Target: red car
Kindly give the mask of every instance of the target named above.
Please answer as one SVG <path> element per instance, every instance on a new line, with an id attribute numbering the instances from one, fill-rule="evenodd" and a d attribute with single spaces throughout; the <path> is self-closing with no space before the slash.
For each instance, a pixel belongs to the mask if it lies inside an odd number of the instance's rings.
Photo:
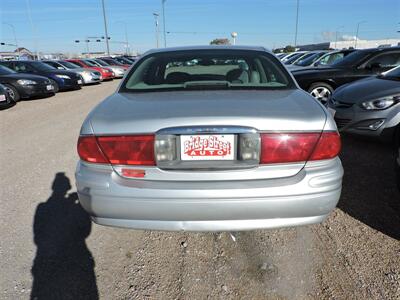
<path id="1" fill-rule="evenodd" d="M 67 61 L 73 63 L 80 66 L 80 67 L 92 69 L 100 72 L 102 76 L 103 80 L 110 80 L 114 79 L 115 75 L 113 71 L 107 68 L 97 66 L 87 61 L 82 60 L 78 59 L 68 59 L 64 61 Z"/>

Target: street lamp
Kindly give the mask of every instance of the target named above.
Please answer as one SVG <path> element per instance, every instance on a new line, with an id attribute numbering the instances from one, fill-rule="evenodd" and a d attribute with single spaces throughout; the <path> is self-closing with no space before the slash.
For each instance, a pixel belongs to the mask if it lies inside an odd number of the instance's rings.
<path id="1" fill-rule="evenodd" d="M 105 8 L 104 0 L 102 0 L 103 19 L 104 23 L 105 32 L 105 36 L 107 51 L 107 55 L 110 56 L 109 41 L 108 35 L 107 24 Z"/>
<path id="2" fill-rule="evenodd" d="M 236 44 L 237 32 L 233 32 L 232 31 L 231 36 L 233 40 L 233 45 L 235 45 Z"/>
<path id="3" fill-rule="evenodd" d="M 166 32 L 165 15 L 165 4 L 166 0 L 161 0 L 162 2 L 162 8 L 163 24 L 163 29 L 164 43 L 164 47 L 166 47 Z"/>
<path id="4" fill-rule="evenodd" d="M 355 44 L 354 48 L 356 49 L 357 48 L 357 44 L 359 31 L 360 24 L 366 23 L 366 21 L 361 21 L 357 23 L 357 26 L 355 40 Z"/>
<path id="5" fill-rule="evenodd" d="M 19 49 L 17 40 L 16 35 L 15 28 L 12 24 L 5 22 L 2 23 L 5 25 L 6 25 L 10 26 L 13 32 L 14 39 L 15 43 L 15 45 L 17 49 L 16 49 L 18 53 L 18 58 L 20 55 L 20 51 Z"/>
<path id="6" fill-rule="evenodd" d="M 295 32 L 294 47 L 298 46 L 297 45 L 298 28 L 299 12 L 299 0 L 297 0 L 296 11 L 296 19 Z"/>
<path id="7" fill-rule="evenodd" d="M 156 43 L 156 47 L 159 48 L 159 20 L 158 22 L 159 14 L 157 13 L 153 13 L 153 14 L 155 21 L 155 27 Z"/>
<path id="8" fill-rule="evenodd" d="M 337 44 L 338 34 L 338 30 L 344 28 L 344 26 L 341 26 L 336 29 L 335 40 L 335 49 L 337 49 Z"/>
<path id="9" fill-rule="evenodd" d="M 122 21 L 118 21 L 114 23 L 120 23 L 124 25 L 125 36 L 125 40 L 126 54 L 129 55 L 130 53 L 129 43 L 128 41 L 127 26 L 126 22 Z M 128 50 L 129 48 L 129 52 Z"/>

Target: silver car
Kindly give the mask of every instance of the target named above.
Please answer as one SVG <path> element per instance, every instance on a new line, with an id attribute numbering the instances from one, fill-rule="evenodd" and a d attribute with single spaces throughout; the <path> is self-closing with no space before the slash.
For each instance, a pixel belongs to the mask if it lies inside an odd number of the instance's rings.
<path id="1" fill-rule="evenodd" d="M 157 49 L 147 52 L 133 65 L 116 92 L 94 108 L 82 125 L 77 147 L 80 158 L 76 171 L 76 181 L 80 202 L 97 224 L 138 229 L 200 231 L 234 231 L 304 225 L 322 222 L 337 205 L 341 192 L 343 170 L 338 155 L 341 145 L 335 123 L 324 107 L 299 87 L 277 57 L 263 48 L 231 46 L 207 46 Z"/>

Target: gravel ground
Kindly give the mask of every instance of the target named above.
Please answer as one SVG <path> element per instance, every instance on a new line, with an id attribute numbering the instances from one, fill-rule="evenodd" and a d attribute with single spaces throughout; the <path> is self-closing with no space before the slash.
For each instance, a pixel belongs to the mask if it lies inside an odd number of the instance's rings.
<path id="1" fill-rule="evenodd" d="M 400 299 L 400 196 L 395 186 L 392 153 L 389 147 L 344 136 L 344 148 L 341 155 L 345 170 L 343 193 L 338 207 L 323 224 L 298 228 L 237 233 L 235 243 L 228 233 L 180 233 L 137 231 L 102 227 L 91 223 L 77 201 L 74 185 L 74 169 L 77 158 L 75 145 L 81 123 L 90 109 L 115 89 L 118 81 L 86 87 L 79 91 L 60 93 L 53 97 L 21 102 L 12 108 L 0 112 L 1 137 L 0 144 L 0 299 L 147 299 Z"/>

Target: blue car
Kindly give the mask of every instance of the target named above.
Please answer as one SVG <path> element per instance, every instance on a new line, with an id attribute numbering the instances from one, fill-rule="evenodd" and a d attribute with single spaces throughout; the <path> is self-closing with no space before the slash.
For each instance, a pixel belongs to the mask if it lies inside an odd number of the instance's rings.
<path id="1" fill-rule="evenodd" d="M 14 70 L 19 73 L 26 73 L 38 75 L 48 77 L 54 87 L 54 92 L 69 90 L 80 89 L 83 81 L 80 75 L 72 71 L 60 70 L 39 61 L 1 61 L 0 64 Z"/>

